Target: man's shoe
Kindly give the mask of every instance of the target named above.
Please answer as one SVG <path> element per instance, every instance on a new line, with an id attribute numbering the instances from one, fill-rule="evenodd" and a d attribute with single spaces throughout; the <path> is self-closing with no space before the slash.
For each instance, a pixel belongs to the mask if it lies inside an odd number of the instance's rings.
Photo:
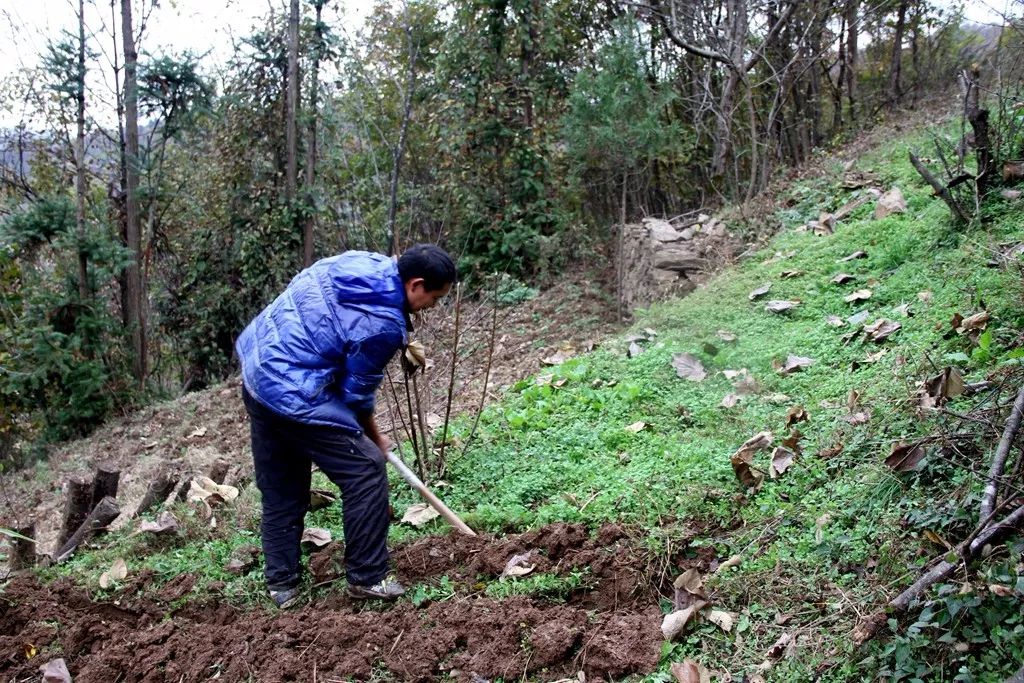
<path id="1" fill-rule="evenodd" d="M 390 577 L 386 577 L 378 583 L 370 585 L 361 585 L 349 584 L 347 590 L 348 595 L 355 599 L 373 599 L 394 600 L 405 594 L 405 589 L 398 581 Z"/>
<path id="2" fill-rule="evenodd" d="M 276 590 L 273 589 L 269 590 L 269 596 L 279 609 L 288 609 L 297 605 L 299 601 L 299 587 Z"/>

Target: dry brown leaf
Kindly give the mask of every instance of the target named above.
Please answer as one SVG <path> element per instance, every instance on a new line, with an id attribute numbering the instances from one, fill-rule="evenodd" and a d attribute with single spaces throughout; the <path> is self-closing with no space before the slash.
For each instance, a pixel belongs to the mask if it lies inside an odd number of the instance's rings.
<path id="1" fill-rule="evenodd" d="M 899 443 L 894 443 L 890 453 L 885 460 L 885 464 L 891 468 L 899 472 L 907 472 L 913 470 L 920 462 L 926 454 L 922 442 L 918 441 L 909 444 Z"/>
<path id="2" fill-rule="evenodd" d="M 753 455 L 759 451 L 769 448 L 773 438 L 772 432 L 760 432 L 746 441 L 730 458 L 734 471 L 738 479 L 744 487 L 757 490 L 763 482 L 764 474 L 752 467 Z"/>
<path id="3" fill-rule="evenodd" d="M 198 476 L 191 481 L 187 497 L 188 501 L 202 501 L 212 506 L 238 498 L 239 490 L 235 487 L 217 483 L 205 476 Z"/>
<path id="4" fill-rule="evenodd" d="M 800 422 L 809 420 L 809 415 L 802 405 L 793 405 L 787 412 L 785 427 L 787 429 Z"/>
<path id="5" fill-rule="evenodd" d="M 847 408 L 849 413 L 853 413 L 858 404 L 860 394 L 856 389 L 851 389 L 848 394 L 847 399 Z"/>
<path id="6" fill-rule="evenodd" d="M 400 521 L 417 527 L 425 524 L 438 517 L 439 513 L 431 506 L 427 503 L 420 502 L 409 506 L 404 513 Z"/>
<path id="7" fill-rule="evenodd" d="M 730 556 L 725 562 L 721 563 L 715 571 L 716 574 L 723 572 L 728 569 L 738 566 L 742 561 L 742 556 L 738 554 Z"/>
<path id="8" fill-rule="evenodd" d="M 677 683 L 710 683 L 710 672 L 702 665 L 690 659 L 687 659 L 682 662 L 676 662 L 671 664 L 670 671 Z"/>
<path id="9" fill-rule="evenodd" d="M 770 660 L 778 659 L 780 657 L 785 653 L 789 645 L 793 640 L 793 634 L 788 632 L 782 635 L 768 650 L 766 653 L 766 658 Z"/>
<path id="10" fill-rule="evenodd" d="M 312 527 L 310 528 L 305 528 L 301 536 L 300 543 L 309 543 L 319 548 L 328 545 L 332 540 L 332 534 L 328 529 Z"/>
<path id="11" fill-rule="evenodd" d="M 559 349 L 556 353 L 544 358 L 540 361 L 542 365 L 553 366 L 559 365 L 572 358 L 574 354 L 571 350 L 563 349 Z"/>
<path id="12" fill-rule="evenodd" d="M 935 544 L 948 550 L 952 550 L 952 545 L 938 533 L 930 529 L 925 529 L 922 534 L 930 541 Z"/>
<path id="13" fill-rule="evenodd" d="M 510 577 L 519 577 L 527 575 L 534 571 L 536 563 L 531 561 L 533 554 L 532 550 L 525 553 L 517 554 L 513 555 L 507 562 L 500 577 L 502 579 Z"/>
<path id="14" fill-rule="evenodd" d="M 869 289 L 860 289 L 844 297 L 845 301 L 850 303 L 868 299 L 872 297 L 872 291 Z"/>
<path id="15" fill-rule="evenodd" d="M 160 511 L 160 513 L 155 521 L 144 520 L 139 524 L 138 532 L 147 532 L 157 534 L 172 532 L 177 532 L 179 529 L 179 523 L 175 516 L 168 510 Z"/>
<path id="16" fill-rule="evenodd" d="M 128 571 L 126 563 L 123 558 L 116 558 L 108 570 L 102 573 L 99 578 L 99 587 L 105 590 L 115 583 L 123 580 L 127 577 Z"/>
<path id="17" fill-rule="evenodd" d="M 791 466 L 795 458 L 795 454 L 788 449 L 780 446 L 775 448 L 772 454 L 771 464 L 769 470 L 769 474 L 772 479 L 778 478 L 781 475 Z"/>
<path id="18" fill-rule="evenodd" d="M 910 303 L 904 303 L 899 306 L 895 309 L 897 313 L 905 317 L 912 317 L 913 313 L 910 308 Z"/>
<path id="19" fill-rule="evenodd" d="M 687 380 L 697 382 L 703 381 L 706 377 L 707 373 L 700 360 L 691 354 L 687 353 L 673 354 L 672 366 L 676 371 L 678 376 Z"/>
<path id="20" fill-rule="evenodd" d="M 698 611 L 708 604 L 703 599 L 684 609 L 671 612 L 664 617 L 661 629 L 665 640 L 672 641 L 679 635 L 684 632 L 687 625 Z"/>
<path id="21" fill-rule="evenodd" d="M 648 423 L 641 421 L 637 421 L 625 427 L 624 429 L 629 432 L 633 433 L 637 433 L 643 430 L 648 427 Z"/>
<path id="22" fill-rule="evenodd" d="M 802 449 L 799 443 L 803 436 L 803 435 L 799 429 L 794 428 L 786 438 L 782 439 L 781 444 L 783 447 L 792 451 L 796 454 L 802 453 Z"/>
<path id="23" fill-rule="evenodd" d="M 917 297 L 921 302 L 926 303 L 930 302 L 933 296 L 932 292 L 930 290 L 926 290 L 917 293 Z"/>
<path id="24" fill-rule="evenodd" d="M 882 342 L 895 332 L 901 329 L 902 325 L 897 322 L 882 318 L 864 327 L 864 331 L 870 340 L 876 342 Z"/>
<path id="25" fill-rule="evenodd" d="M 724 330 L 719 330 L 716 332 L 716 336 L 723 341 L 729 343 L 737 341 L 737 337 L 734 333 Z"/>
<path id="26" fill-rule="evenodd" d="M 60 658 L 49 661 L 39 668 L 42 675 L 42 683 L 72 683 L 72 679 L 64 659 Z"/>
<path id="27" fill-rule="evenodd" d="M 842 327 L 846 324 L 843 319 L 837 316 L 833 315 L 828 315 L 826 319 L 827 323 L 831 326 L 836 327 Z"/>
<path id="28" fill-rule="evenodd" d="M 203 427 L 199 427 L 192 431 L 188 436 L 188 438 L 192 438 L 201 437 L 205 436 L 207 432 L 207 429 L 204 425 Z"/>
<path id="29" fill-rule="evenodd" d="M 730 632 L 734 623 L 734 618 L 732 614 L 728 612 L 719 610 L 711 610 L 706 615 L 707 619 L 712 623 L 720 627 L 725 632 Z"/>
<path id="30" fill-rule="evenodd" d="M 867 253 L 863 251 L 859 250 L 855 251 L 847 256 L 837 260 L 837 263 L 848 262 L 853 260 L 867 257 Z"/>
<path id="31" fill-rule="evenodd" d="M 703 586 L 703 578 L 698 570 L 690 568 L 676 578 L 673 583 L 674 589 L 674 596 L 673 600 L 675 610 L 681 610 L 707 598 Z"/>
<path id="32" fill-rule="evenodd" d="M 869 353 L 864 357 L 863 363 L 868 364 L 873 364 L 875 363 L 888 353 L 888 349 L 882 349 L 878 351 L 873 353 Z"/>
<path id="33" fill-rule="evenodd" d="M 921 407 L 925 409 L 931 409 L 939 407 L 949 399 L 954 398 L 962 394 L 965 388 L 962 376 L 956 368 L 946 367 L 938 375 L 925 380 L 920 402 Z"/>
<path id="34" fill-rule="evenodd" d="M 844 450 L 844 445 L 842 442 L 831 447 L 823 449 L 818 452 L 818 457 L 824 459 L 828 459 L 840 454 Z"/>
<path id="35" fill-rule="evenodd" d="M 732 380 L 741 377 L 747 376 L 749 372 L 747 368 L 742 368 L 738 370 L 726 369 L 722 371 L 727 380 Z"/>
<path id="36" fill-rule="evenodd" d="M 955 326 L 956 331 L 961 334 L 984 330 L 990 318 L 990 314 L 986 309 L 980 312 L 963 318 L 959 325 Z"/>
<path id="37" fill-rule="evenodd" d="M 856 279 L 855 276 L 845 272 L 841 272 L 831 279 L 831 282 L 835 284 L 841 285 Z"/>
<path id="38" fill-rule="evenodd" d="M 728 393 L 722 400 L 719 406 L 727 409 L 732 408 L 736 406 L 740 400 L 740 396 L 735 393 Z"/>
<path id="39" fill-rule="evenodd" d="M 804 369 L 814 364 L 814 360 L 808 357 L 803 357 L 791 354 L 787 358 L 785 362 L 778 369 L 779 374 L 788 375 Z"/>
<path id="40" fill-rule="evenodd" d="M 765 306 L 765 310 L 774 313 L 780 313 L 788 311 L 800 305 L 800 300 L 769 300 Z"/>
<path id="41" fill-rule="evenodd" d="M 805 273 L 801 270 L 785 270 L 780 273 L 780 277 L 783 279 L 789 279 L 797 277 Z"/>
<path id="42" fill-rule="evenodd" d="M 740 396 L 749 396 L 758 394 L 760 391 L 760 387 L 756 379 L 748 375 L 740 378 L 740 380 L 733 385 L 735 392 Z"/>
<path id="43" fill-rule="evenodd" d="M 996 584 L 988 584 L 988 590 L 993 594 L 1000 597 L 1012 597 L 1014 594 L 1014 590 L 1007 586 Z"/>
<path id="44" fill-rule="evenodd" d="M 763 296 L 769 292 L 773 283 L 769 282 L 758 287 L 751 291 L 748 295 L 749 300 L 753 301 Z"/>
<path id="45" fill-rule="evenodd" d="M 864 410 L 856 412 L 844 417 L 843 419 L 850 424 L 855 426 L 865 424 L 869 422 L 871 417 L 872 412 L 869 408 Z"/>

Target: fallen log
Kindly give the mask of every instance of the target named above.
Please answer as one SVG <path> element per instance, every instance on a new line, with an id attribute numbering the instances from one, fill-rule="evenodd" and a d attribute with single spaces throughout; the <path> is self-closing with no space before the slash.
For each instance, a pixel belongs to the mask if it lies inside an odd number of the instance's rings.
<path id="1" fill-rule="evenodd" d="M 963 223 L 969 223 L 970 221 L 964 210 L 948 190 L 927 168 L 913 152 L 909 152 L 909 157 L 912 164 L 926 182 L 933 188 L 935 196 L 939 197 L 945 202 L 956 217 Z"/>
<path id="2" fill-rule="evenodd" d="M 986 482 L 980 509 L 980 518 L 984 520 L 990 517 L 995 507 L 998 491 L 998 485 L 1003 473 L 1007 459 L 1015 438 L 1019 430 L 1024 409 L 1024 384 L 1019 390 L 1009 416 L 1006 421 L 1003 434 L 994 454 Z"/>
<path id="3" fill-rule="evenodd" d="M 12 549 L 9 564 L 10 570 L 15 571 L 29 568 L 35 565 L 37 558 L 35 536 L 35 523 L 13 529 L 17 536 L 12 538 Z"/>
<path id="4" fill-rule="evenodd" d="M 58 547 L 63 546 L 67 541 L 82 524 L 88 516 L 92 506 L 93 484 L 88 480 L 81 477 L 73 477 L 67 481 L 67 496 L 62 527 L 57 543 Z"/>
<path id="5" fill-rule="evenodd" d="M 120 471 L 109 464 L 98 464 L 93 480 L 93 485 L 91 501 L 94 508 L 105 496 L 116 499 L 119 485 Z"/>
<path id="6" fill-rule="evenodd" d="M 63 561 L 72 555 L 76 548 L 98 531 L 108 526 L 120 513 L 117 503 L 113 498 L 103 497 L 93 509 L 83 523 L 67 541 L 54 554 L 54 561 L 59 562 Z"/>
<path id="7" fill-rule="evenodd" d="M 178 483 L 179 479 L 176 474 L 169 472 L 165 470 L 161 470 L 149 484 L 141 502 L 133 515 L 138 516 L 145 513 L 153 507 L 164 502 Z"/>

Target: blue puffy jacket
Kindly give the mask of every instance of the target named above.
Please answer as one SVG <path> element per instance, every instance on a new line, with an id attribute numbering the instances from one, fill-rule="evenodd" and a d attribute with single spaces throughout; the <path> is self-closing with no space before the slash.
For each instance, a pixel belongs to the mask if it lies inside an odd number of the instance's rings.
<path id="1" fill-rule="evenodd" d="M 351 251 L 318 261 L 298 274 L 284 291 L 247 326 L 236 342 L 236 351 L 241 363 L 244 386 L 255 399 L 279 414 L 301 422 L 342 427 L 354 433 L 361 433 L 360 419 L 373 414 L 376 391 L 382 379 L 384 369 L 396 351 L 406 345 L 409 326 L 404 288 L 395 261 L 382 255 L 365 252 Z"/>

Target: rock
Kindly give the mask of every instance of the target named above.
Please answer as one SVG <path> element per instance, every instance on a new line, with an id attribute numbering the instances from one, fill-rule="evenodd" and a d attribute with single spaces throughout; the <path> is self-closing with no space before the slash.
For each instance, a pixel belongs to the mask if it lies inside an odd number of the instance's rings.
<path id="1" fill-rule="evenodd" d="M 681 240 L 691 240 L 697 232 L 695 228 L 691 226 L 686 228 L 679 233 Z"/>
<path id="2" fill-rule="evenodd" d="M 702 224 L 711 220 L 710 216 L 704 213 L 700 213 L 697 218 L 697 223 L 701 223 Z"/>
<path id="3" fill-rule="evenodd" d="M 665 220 L 653 218 L 645 218 L 643 221 L 647 228 L 650 236 L 654 241 L 665 243 L 678 241 L 681 237 L 672 225 Z"/>
<path id="4" fill-rule="evenodd" d="M 680 280 L 681 276 L 679 272 L 672 270 L 657 268 L 651 270 L 651 278 L 657 285 L 666 285 L 673 284 Z"/>
<path id="5" fill-rule="evenodd" d="M 653 268 L 658 268 L 677 271 L 701 270 L 707 267 L 707 262 L 697 253 L 689 249 L 678 247 L 667 247 L 655 252 L 653 259 Z"/>
<path id="6" fill-rule="evenodd" d="M 1015 190 L 1005 189 L 1000 192 L 1002 197 L 1007 200 L 1012 201 L 1020 199 L 1023 194 L 1021 190 Z"/>
<path id="7" fill-rule="evenodd" d="M 703 232 L 708 235 L 713 237 L 720 238 L 727 236 L 727 230 L 725 224 L 716 219 L 713 219 L 703 226 Z"/>
<path id="8" fill-rule="evenodd" d="M 881 196 L 876 203 L 875 212 L 875 218 L 880 219 L 896 213 L 901 213 L 905 211 L 907 207 L 906 202 L 901 192 L 898 187 L 894 187 Z"/>

